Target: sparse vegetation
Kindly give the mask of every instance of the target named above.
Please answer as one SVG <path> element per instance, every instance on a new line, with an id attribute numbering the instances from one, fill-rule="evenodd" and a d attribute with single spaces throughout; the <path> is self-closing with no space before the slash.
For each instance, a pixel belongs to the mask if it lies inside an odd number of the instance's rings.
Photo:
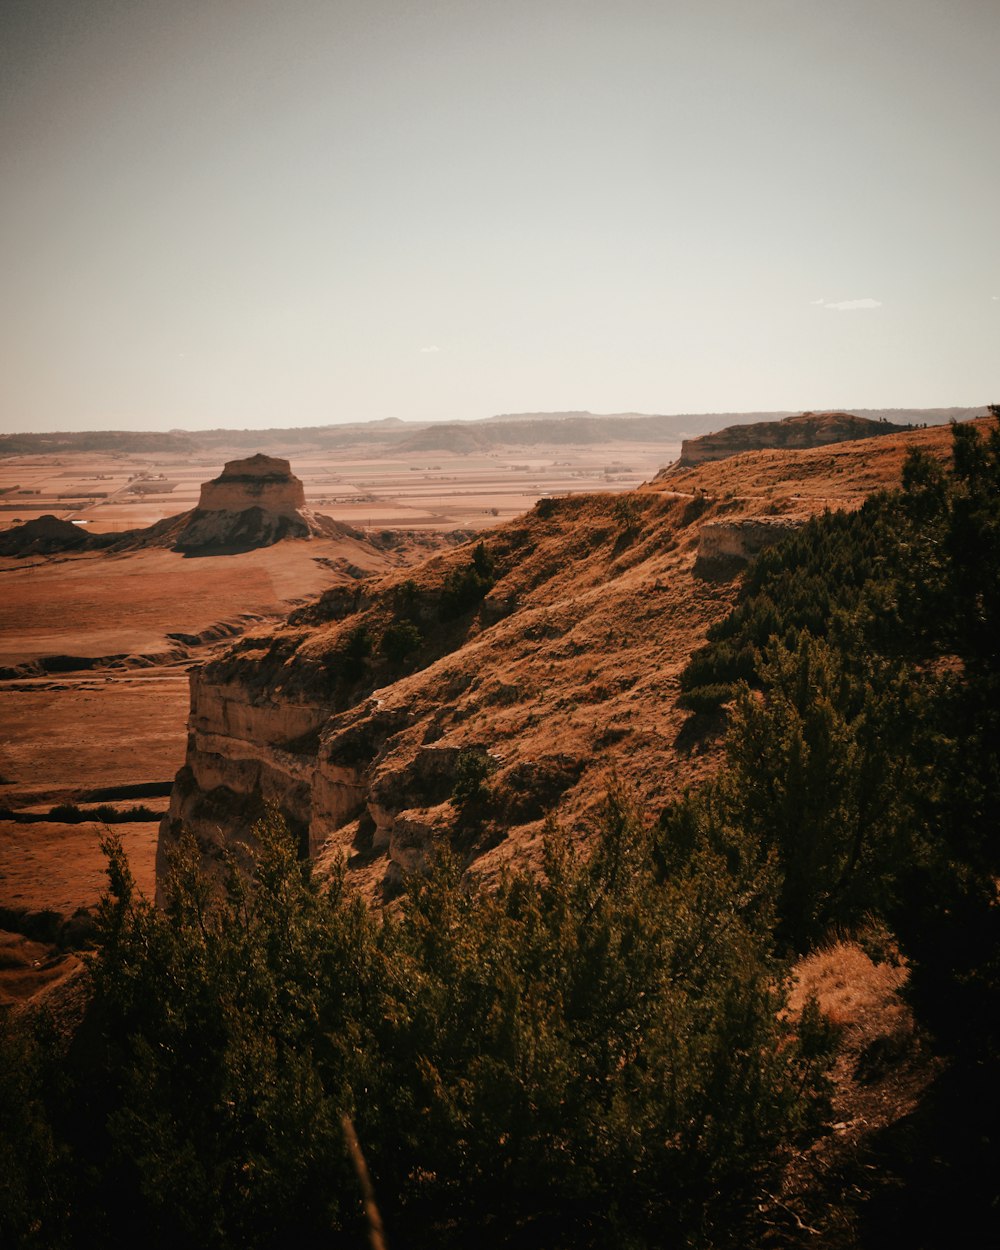
<path id="1" fill-rule="evenodd" d="M 623 531 L 629 532 L 637 528 L 641 515 L 640 510 L 634 498 L 626 493 L 615 497 L 612 510 L 615 521 Z"/>
<path id="2" fill-rule="evenodd" d="M 488 780 L 495 767 L 494 761 L 484 749 L 476 748 L 467 748 L 460 751 L 456 762 L 452 795 L 452 802 L 462 810 L 488 801 L 490 794 Z"/>
<path id="3" fill-rule="evenodd" d="M 86 821 L 97 821 L 104 824 L 159 821 L 162 814 L 142 805 L 136 805 L 126 808 L 117 808 L 109 804 L 101 804 L 93 808 L 82 808 L 75 804 L 59 804 L 50 809 L 47 819 L 64 823 L 78 823 Z"/>

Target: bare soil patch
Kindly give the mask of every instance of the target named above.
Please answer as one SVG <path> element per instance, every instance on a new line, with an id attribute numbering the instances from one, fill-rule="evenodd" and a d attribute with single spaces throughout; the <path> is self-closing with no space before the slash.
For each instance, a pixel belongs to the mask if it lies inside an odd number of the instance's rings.
<path id="1" fill-rule="evenodd" d="M 5 730 L 0 745 L 0 805 L 16 809 L 76 801 L 95 789 L 170 780 L 183 762 L 189 696 L 186 670 L 176 669 L 104 679 L 41 680 L 0 684 L 0 712 Z M 0 884 L 0 903 L 5 901 Z"/>
<path id="2" fill-rule="evenodd" d="M 171 550 L 151 549 L 120 555 L 89 553 L 81 556 L 0 560 L 0 667 L 48 655 L 104 656 L 165 653 L 174 645 L 168 635 L 174 632 L 194 634 L 217 623 L 244 615 L 272 616 L 284 612 L 291 601 L 317 594 L 337 579 L 326 562 L 343 556 L 340 543 L 302 540 L 225 557 L 187 558 Z M 376 562 L 389 568 L 389 560 Z"/>

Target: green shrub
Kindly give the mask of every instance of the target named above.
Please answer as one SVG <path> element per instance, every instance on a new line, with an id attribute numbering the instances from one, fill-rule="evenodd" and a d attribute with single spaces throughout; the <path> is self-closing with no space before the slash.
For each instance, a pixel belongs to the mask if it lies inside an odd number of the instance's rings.
<path id="1" fill-rule="evenodd" d="M 464 748 L 459 752 L 456 762 L 452 792 L 452 800 L 455 805 L 463 808 L 482 803 L 488 799 L 490 794 L 488 780 L 495 766 L 487 751 L 481 748 Z"/>
<path id="2" fill-rule="evenodd" d="M 417 626 L 409 621 L 401 621 L 389 625 L 383 633 L 379 644 L 381 652 L 394 667 L 402 666 L 420 647 L 423 641 L 423 636 Z"/>
<path id="3" fill-rule="evenodd" d="M 441 595 L 439 614 L 443 621 L 457 619 L 479 603 L 493 586 L 495 581 L 494 561 L 481 541 L 475 548 L 468 564 L 452 570 L 446 576 Z"/>
<path id="4" fill-rule="evenodd" d="M 707 714 L 717 712 L 734 697 L 735 687 L 731 684 L 716 683 L 704 686 L 699 686 L 684 692 L 677 700 L 679 706 L 698 714 Z"/>

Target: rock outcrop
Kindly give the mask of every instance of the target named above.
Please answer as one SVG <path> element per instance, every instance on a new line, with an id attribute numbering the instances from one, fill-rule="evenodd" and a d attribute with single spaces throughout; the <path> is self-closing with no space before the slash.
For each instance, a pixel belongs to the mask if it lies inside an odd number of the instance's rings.
<path id="1" fill-rule="evenodd" d="M 709 461 L 725 459 L 747 451 L 770 449 L 806 449 L 842 442 L 900 433 L 910 428 L 885 421 L 876 421 L 842 412 L 807 413 L 779 420 L 734 426 L 693 439 L 683 440 L 680 465 L 688 467 Z"/>
<path id="2" fill-rule="evenodd" d="M 748 561 L 765 549 L 781 541 L 805 523 L 805 518 L 784 516 L 754 516 L 710 521 L 702 525 L 699 533 L 698 562 L 732 561 Z"/>
<path id="3" fill-rule="evenodd" d="M 198 510 L 202 512 L 239 512 L 255 506 L 273 514 L 296 518 L 305 507 L 305 495 L 301 480 L 293 474 L 288 460 L 258 453 L 249 458 L 227 462 L 218 478 L 202 484 Z"/>

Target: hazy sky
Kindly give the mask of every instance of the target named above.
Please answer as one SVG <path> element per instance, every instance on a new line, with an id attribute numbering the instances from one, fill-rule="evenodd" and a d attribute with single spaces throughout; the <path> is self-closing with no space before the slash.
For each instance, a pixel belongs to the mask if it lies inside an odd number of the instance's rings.
<path id="1" fill-rule="evenodd" d="M 383 418 L 464 418 L 531 409 L 666 412 L 977 404 L 1000 399 L 1000 0 L 153 0 L 0 0 L 0 430 L 296 425 Z"/>

